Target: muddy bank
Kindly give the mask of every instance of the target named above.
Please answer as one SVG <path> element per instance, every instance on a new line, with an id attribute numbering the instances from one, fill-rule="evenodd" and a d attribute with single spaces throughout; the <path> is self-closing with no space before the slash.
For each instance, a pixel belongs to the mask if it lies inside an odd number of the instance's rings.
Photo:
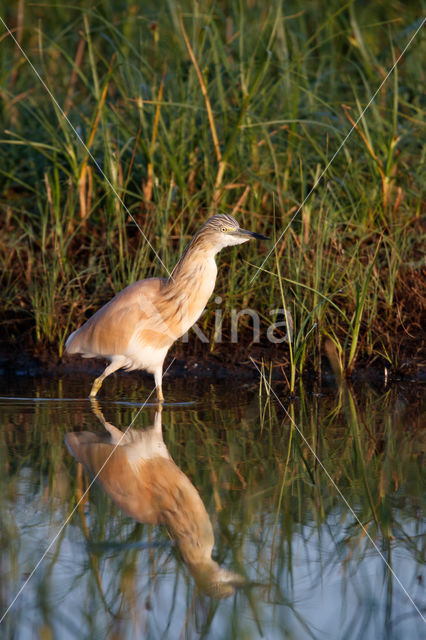
<path id="1" fill-rule="evenodd" d="M 167 379 L 186 379 L 219 382 L 237 379 L 242 382 L 259 380 L 259 373 L 250 358 L 261 368 L 262 362 L 268 371 L 272 368 L 272 380 L 286 382 L 290 372 L 289 363 L 277 349 L 266 349 L 256 345 L 231 349 L 222 348 L 219 352 L 211 353 L 206 349 L 188 349 L 186 353 L 180 348 L 170 352 L 165 361 L 164 369 L 171 368 L 164 374 Z M 77 356 L 70 356 L 66 354 L 60 359 L 55 353 L 45 351 L 37 354 L 27 349 L 15 350 L 3 346 L 0 350 L 0 376 L 69 376 L 83 374 L 98 376 L 103 370 L 107 361 L 100 359 L 87 359 Z M 350 379 L 354 382 L 367 382 L 382 385 L 403 381 L 422 383 L 426 382 L 426 361 L 418 354 L 407 353 L 406 357 L 401 357 L 397 367 L 390 366 L 388 362 L 376 357 L 373 361 L 361 361 L 351 374 Z M 324 353 L 318 371 L 306 365 L 302 378 L 309 385 L 318 384 L 327 386 L 335 382 L 335 376 L 328 358 Z M 128 377 L 135 380 L 143 378 L 152 379 L 150 375 L 143 371 L 118 371 L 114 375 Z"/>

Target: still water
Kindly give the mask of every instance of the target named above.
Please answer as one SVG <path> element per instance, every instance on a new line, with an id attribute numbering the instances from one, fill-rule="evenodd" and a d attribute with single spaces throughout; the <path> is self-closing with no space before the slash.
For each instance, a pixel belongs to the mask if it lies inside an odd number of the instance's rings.
<path id="1" fill-rule="evenodd" d="M 424 404 L 419 387 L 336 389 L 314 394 L 301 389 L 292 403 L 278 386 L 277 397 L 270 397 L 256 385 L 198 386 L 168 382 L 164 409 L 142 404 L 152 389 L 123 376 L 109 379 L 97 404 L 86 400 L 90 379 L 2 379 L 0 406 L 0 572 L 0 637 L 9 639 L 210 638 L 424 639 L 425 633 L 424 508 L 422 468 Z"/>

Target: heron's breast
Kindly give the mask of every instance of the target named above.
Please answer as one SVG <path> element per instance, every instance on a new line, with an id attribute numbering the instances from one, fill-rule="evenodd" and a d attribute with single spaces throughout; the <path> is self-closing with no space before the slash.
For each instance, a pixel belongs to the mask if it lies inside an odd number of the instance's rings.
<path id="1" fill-rule="evenodd" d="M 216 280 L 217 270 L 216 264 L 213 258 L 195 266 L 193 272 L 187 282 L 182 293 L 181 312 L 185 327 L 182 334 L 196 322 L 204 310 L 209 299 L 213 292 Z"/>
<path id="2" fill-rule="evenodd" d="M 176 277 L 170 280 L 157 298 L 144 305 L 145 316 L 138 324 L 135 335 L 140 346 L 147 345 L 156 350 L 167 349 L 195 323 L 202 313 L 213 291 L 215 283 L 217 270 L 214 259 L 209 259 L 191 261 L 190 268 L 182 269 Z"/>

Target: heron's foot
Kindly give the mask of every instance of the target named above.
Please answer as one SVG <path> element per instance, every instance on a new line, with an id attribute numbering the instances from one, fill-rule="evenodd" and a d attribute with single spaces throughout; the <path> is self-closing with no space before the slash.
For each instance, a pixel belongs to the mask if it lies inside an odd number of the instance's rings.
<path id="1" fill-rule="evenodd" d="M 94 380 L 90 393 L 89 397 L 92 398 L 96 397 L 97 394 L 102 385 L 103 381 L 103 377 L 99 377 Z"/>
<path id="2" fill-rule="evenodd" d="M 164 396 L 161 387 L 157 387 L 157 399 L 160 404 L 164 402 Z"/>

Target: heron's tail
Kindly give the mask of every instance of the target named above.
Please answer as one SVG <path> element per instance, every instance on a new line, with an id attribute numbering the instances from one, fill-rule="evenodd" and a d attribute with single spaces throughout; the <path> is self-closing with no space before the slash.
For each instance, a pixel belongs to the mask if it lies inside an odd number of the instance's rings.
<path id="1" fill-rule="evenodd" d="M 67 352 L 71 354 L 73 353 L 77 353 L 79 352 L 78 347 L 75 340 L 73 339 L 76 337 L 77 331 L 73 331 L 67 339 L 65 344 L 65 348 Z"/>

